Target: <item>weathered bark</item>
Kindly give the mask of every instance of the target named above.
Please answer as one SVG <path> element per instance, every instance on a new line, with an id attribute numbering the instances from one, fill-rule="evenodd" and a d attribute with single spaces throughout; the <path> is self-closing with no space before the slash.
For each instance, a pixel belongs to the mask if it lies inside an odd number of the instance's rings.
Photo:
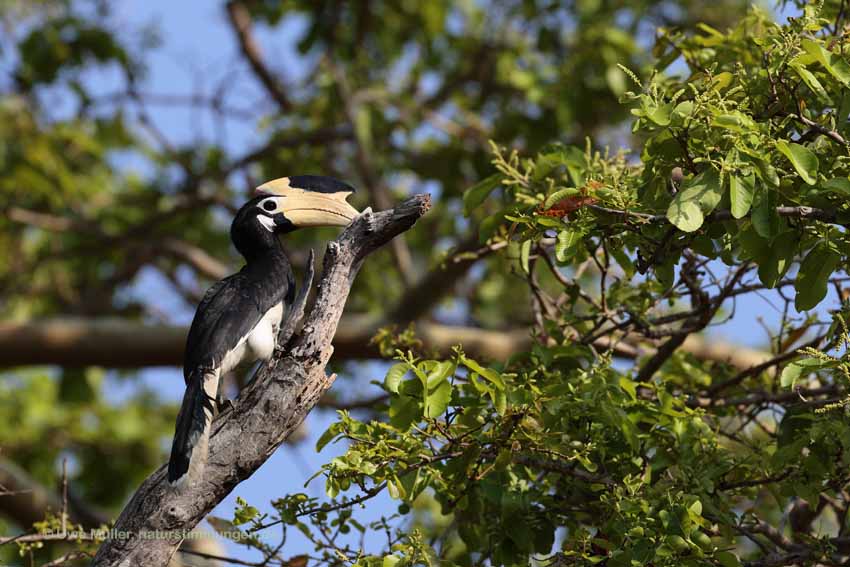
<path id="1" fill-rule="evenodd" d="M 140 487 L 122 512 L 115 526 L 116 537 L 107 540 L 100 548 L 94 562 L 98 566 L 165 566 L 179 545 L 181 530 L 190 530 L 238 484 L 256 471 L 301 422 L 333 382 L 334 376 L 326 376 L 325 368 L 334 350 L 331 344 L 354 278 L 367 255 L 413 225 L 430 207 L 430 198 L 421 194 L 401 204 L 393 210 L 374 214 L 371 220 L 361 218 L 343 232 L 327 249 L 316 301 L 306 318 L 302 331 L 287 352 L 278 351 L 234 403 L 233 409 L 224 412 L 214 421 L 209 446 L 209 456 L 202 480 L 178 492 L 168 485 L 164 466 L 152 474 Z"/>

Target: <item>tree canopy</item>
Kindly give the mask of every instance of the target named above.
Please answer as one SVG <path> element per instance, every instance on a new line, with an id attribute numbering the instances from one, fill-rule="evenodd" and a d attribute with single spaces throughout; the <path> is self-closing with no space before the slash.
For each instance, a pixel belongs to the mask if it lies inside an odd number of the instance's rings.
<path id="1" fill-rule="evenodd" d="M 179 365 L 185 320 L 160 310 L 137 282 L 150 272 L 190 310 L 208 284 L 240 263 L 226 236 L 229 217 L 260 181 L 298 172 L 334 175 L 359 187 L 354 204 L 386 210 L 411 193 L 431 192 L 435 207 L 417 226 L 368 260 L 355 283 L 336 338 L 336 364 L 348 391 L 323 397 L 319 405 L 340 412 L 315 449 L 343 440 L 348 449 L 315 472 L 327 496 L 269 491 L 272 515 L 247 502 L 214 526 L 262 554 L 267 564 L 460 565 L 510 564 L 723 566 L 840 565 L 850 558 L 848 466 L 850 450 L 847 276 L 850 187 L 850 66 L 846 1 L 784 3 L 781 16 L 739 1 L 407 2 L 230 1 L 220 6 L 237 54 L 234 70 L 212 88 L 191 93 L 153 93 L 146 82 L 157 40 L 154 28 L 121 33 L 108 2 L 65 1 L 5 4 L 3 55 L 8 72 L 0 84 L 0 167 L 5 216 L 0 220 L 0 364 L 0 414 L 9 425 L 0 436 L 0 513 L 26 537 L 0 548 L 0 557 L 80 560 L 100 542 L 52 542 L 45 536 L 65 520 L 88 527 L 110 522 L 139 483 L 164 460 L 176 407 L 143 387 L 116 401 L 102 368 L 121 368 L 127 382 L 152 363 Z M 217 125 L 213 132 L 177 142 L 156 119 L 159 107 L 192 107 Z M 287 250 L 299 263 L 332 232 L 296 232 L 286 239 Z M 297 61 L 280 61 L 257 36 L 294 31 Z M 383 381 L 371 385 L 342 361 L 380 358 L 389 361 Z M 370 501 L 387 493 L 398 505 L 393 516 L 363 520 Z M 254 146 L 233 147 L 225 132 L 236 123 L 256 134 Z M 764 341 L 732 346 L 717 339 L 732 326 Z M 288 550 L 285 534 L 298 531 L 310 542 L 310 550 Z M 72 501 L 53 490 L 65 459 Z M 37 490 L 42 502 L 13 500 L 15 490 Z M 386 533 L 379 546 L 360 545 L 362 533 Z M 189 565 L 201 552 L 185 549 L 181 557 Z M 253 105 L 235 90 L 251 85 Z M 108 91 L 91 73 L 110 75 Z"/>

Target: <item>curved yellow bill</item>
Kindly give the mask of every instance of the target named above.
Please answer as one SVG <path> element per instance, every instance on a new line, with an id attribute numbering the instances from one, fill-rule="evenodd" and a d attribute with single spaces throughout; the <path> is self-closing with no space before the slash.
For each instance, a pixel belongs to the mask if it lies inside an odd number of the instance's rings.
<path id="1" fill-rule="evenodd" d="M 353 191 L 345 190 L 333 192 L 312 190 L 293 186 L 289 177 L 286 177 L 270 181 L 256 188 L 257 193 L 279 196 L 284 198 L 280 201 L 282 208 L 281 212 L 297 227 L 337 226 L 347 226 L 359 215 L 358 211 L 345 200 Z"/>

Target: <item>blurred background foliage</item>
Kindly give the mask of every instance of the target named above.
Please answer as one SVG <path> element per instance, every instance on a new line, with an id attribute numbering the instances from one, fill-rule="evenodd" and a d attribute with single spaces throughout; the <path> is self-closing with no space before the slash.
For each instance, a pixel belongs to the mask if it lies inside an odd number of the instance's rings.
<path id="1" fill-rule="evenodd" d="M 159 92 L 149 85 L 163 38 L 155 23 L 128 29 L 109 1 L 2 2 L 0 105 L 0 328 L 0 415 L 8 425 L 0 434 L 0 485 L 37 487 L 54 506 L 0 497 L 8 534 L 30 531 L 39 511 L 54 513 L 63 460 L 68 463 L 72 519 L 90 527 L 115 516 L 132 488 L 164 460 L 176 406 L 139 381 L 137 347 L 165 336 L 160 325 L 183 325 L 206 286 L 240 264 L 226 234 L 233 211 L 264 180 L 299 173 L 334 175 L 355 185 L 354 206 L 384 209 L 412 192 L 432 192 L 436 208 L 402 239 L 372 258 L 358 277 L 348 308 L 353 339 L 339 358 L 375 358 L 369 339 L 381 325 L 384 355 L 412 346 L 426 361 L 409 358 L 395 366 L 374 404 L 368 373 L 348 372 L 344 399 L 325 399 L 325 406 L 369 412 L 343 418 L 329 433 L 353 441 L 352 450 L 324 468 L 330 497 L 353 488 L 380 487 L 404 502 L 392 526 L 359 526 L 392 534 L 384 550 L 370 550 L 372 562 L 516 563 L 533 555 L 564 564 L 736 565 L 750 554 L 754 565 L 791 565 L 804 544 L 808 561 L 839 545 L 810 526 L 788 532 L 801 508 L 847 510 L 841 468 L 785 472 L 804 446 L 771 463 L 753 445 L 772 443 L 794 428 L 814 415 L 807 405 L 797 421 L 782 418 L 794 398 L 765 398 L 706 417 L 701 403 L 684 403 L 745 372 L 728 398 L 778 393 L 773 369 L 793 355 L 757 371 L 682 346 L 688 335 L 731 313 L 721 283 L 701 280 L 710 261 L 724 261 L 736 284 L 774 288 L 814 249 L 799 311 L 811 309 L 846 258 L 841 209 L 848 193 L 845 2 L 753 7 L 739 0 L 709 2 L 629 0 L 454 2 L 233 0 L 218 7 L 232 42 L 226 50 L 231 69 L 187 92 Z M 309 497 L 271 493 L 281 523 L 300 525 L 313 542 L 316 562 L 356 562 L 358 544 L 322 540 L 326 523 L 343 536 L 352 530 L 349 513 L 308 515 Z M 129 340 L 95 335 L 110 363 L 76 358 L 62 333 L 38 332 L 49 322 L 73 321 L 79 334 L 113 318 L 130 326 Z M 489 449 L 427 466 L 413 480 L 393 454 L 362 449 L 379 439 L 412 457 L 449 443 L 452 435 Z M 833 323 L 797 315 L 779 287 L 785 311 L 766 351 L 780 358 Z M 805 433 L 819 458 L 835 449 L 826 441 L 847 429 L 834 411 Z M 172 105 L 191 109 L 211 127 L 179 136 L 158 114 Z M 292 233 L 285 243 L 297 265 L 334 232 Z M 14 334 L 44 341 L 44 364 L 20 366 Z M 844 391 L 827 360 L 806 388 L 830 388 L 818 400 L 840 400 Z M 640 337 L 635 350 L 613 350 L 625 366 L 593 348 L 600 338 L 620 342 L 624 329 Z M 803 206 L 829 212 L 830 218 L 786 215 L 776 208 Z M 260 37 L 283 37 L 292 48 L 286 57 L 266 48 Z M 255 528 L 264 523 L 246 503 L 234 519 Z M 799 18 L 784 28 L 773 24 L 772 7 Z M 65 553 L 67 545 L 32 552 L 40 562 Z M 750 538 L 735 521 L 746 512 L 757 519 Z M 739 445 L 718 439 L 722 428 L 737 426 Z M 664 359 L 637 348 L 664 344 L 671 341 Z M 717 482 L 734 483 L 735 498 L 717 494 Z M 204 60 L 186 62 L 188 74 L 204 75 Z M 3 546 L 4 561 L 20 561 L 16 546 Z M 463 481 L 471 475 L 481 481 L 465 495 Z M 123 383 L 119 396 L 101 366 Z M 445 347 L 463 342 L 469 359 Z M 832 536 L 843 537 L 844 518 L 837 518 Z M 536 448 L 538 461 L 512 459 Z M 160 295 L 179 298 L 164 311 Z M 823 338 L 836 344 L 836 325 Z"/>

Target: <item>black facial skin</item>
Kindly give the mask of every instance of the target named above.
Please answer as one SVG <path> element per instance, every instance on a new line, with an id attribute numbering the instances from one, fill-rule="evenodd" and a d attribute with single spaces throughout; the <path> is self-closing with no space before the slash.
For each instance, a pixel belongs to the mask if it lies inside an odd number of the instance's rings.
<path id="1" fill-rule="evenodd" d="M 277 238 L 277 234 L 283 234 L 291 232 L 297 228 L 287 219 L 283 213 L 269 213 L 257 205 L 269 196 L 260 196 L 252 199 L 240 208 L 231 226 L 231 238 L 238 251 L 247 259 L 263 254 L 271 250 L 280 250 L 280 244 Z M 274 219 L 275 231 L 271 232 L 256 218 L 261 215 Z"/>
<path id="2" fill-rule="evenodd" d="M 276 232 L 280 234 L 285 234 L 294 231 L 297 227 L 282 213 L 276 213 L 272 217 L 275 223 Z"/>

